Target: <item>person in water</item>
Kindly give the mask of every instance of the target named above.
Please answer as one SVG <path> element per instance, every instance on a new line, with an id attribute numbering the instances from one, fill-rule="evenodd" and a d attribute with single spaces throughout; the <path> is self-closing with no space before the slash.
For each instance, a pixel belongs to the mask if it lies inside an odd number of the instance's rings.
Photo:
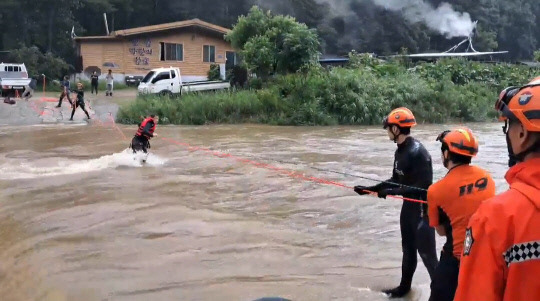
<path id="1" fill-rule="evenodd" d="M 83 86 L 81 82 L 77 83 L 77 88 L 76 92 L 77 94 L 75 103 L 73 106 L 71 116 L 69 120 L 73 122 L 73 117 L 75 112 L 78 107 L 82 107 L 81 108 L 89 119 L 91 119 L 89 115 L 89 114 L 85 108 L 84 93 L 84 92 Z"/>
<path id="2" fill-rule="evenodd" d="M 503 132 L 506 136 L 510 158 L 515 158 L 515 164 L 507 172 L 505 177 L 509 185 L 508 190 L 483 202 L 469 221 L 460 266 L 457 291 L 454 300 L 540 300 L 540 122 L 540 76 L 521 87 L 508 87 L 501 92 L 495 106 L 504 121 Z"/>
<path id="3" fill-rule="evenodd" d="M 458 128 L 451 131 L 444 131 L 435 139 L 441 142 L 441 154 L 444 166 L 448 171 L 444 178 L 430 186 L 427 193 L 429 224 L 434 227 L 439 235 L 447 237 L 446 242 L 441 252 L 439 263 L 436 268 L 431 285 L 431 292 L 430 301 L 453 301 L 457 286 L 460 261 L 466 234 L 466 227 L 471 217 L 483 201 L 495 195 L 495 184 L 490 174 L 482 168 L 471 165 L 471 160 L 478 152 L 479 144 L 477 139 L 469 128 Z"/>
<path id="4" fill-rule="evenodd" d="M 149 140 L 152 138 L 158 136 L 155 132 L 156 127 L 159 121 L 159 116 L 153 114 L 150 115 L 141 122 L 137 131 L 134 136 L 130 145 L 134 153 L 141 151 L 147 154 L 147 150 L 150 146 Z"/>
<path id="5" fill-rule="evenodd" d="M 397 149 L 395 153 L 393 173 L 391 178 L 374 186 L 355 186 L 354 191 L 361 195 L 376 192 L 380 198 L 386 198 L 387 195 L 400 195 L 407 198 L 422 200 L 427 200 L 427 189 L 432 183 L 433 178 L 432 159 L 425 147 L 417 140 L 410 136 L 411 128 L 416 125 L 415 117 L 409 109 L 403 107 L 393 110 L 383 121 L 383 128 L 387 130 L 389 138 L 397 144 Z M 392 298 L 402 297 L 410 291 L 413 277 L 417 266 L 417 252 L 418 252 L 432 280 L 438 262 L 435 241 L 435 230 L 429 226 L 427 220 L 427 206 L 416 202 L 404 201 L 400 212 L 400 227 L 402 242 L 402 273 L 400 285 L 394 288 L 382 291 Z"/>

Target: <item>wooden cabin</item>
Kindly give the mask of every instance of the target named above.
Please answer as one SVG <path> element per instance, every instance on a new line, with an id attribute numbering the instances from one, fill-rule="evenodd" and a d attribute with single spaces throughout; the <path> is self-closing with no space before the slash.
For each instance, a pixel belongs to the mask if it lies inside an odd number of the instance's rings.
<path id="1" fill-rule="evenodd" d="M 211 64 L 219 64 L 223 74 L 224 70 L 237 64 L 237 55 L 229 43 L 224 40 L 224 35 L 228 33 L 230 29 L 202 21 L 198 19 L 141 27 L 114 31 L 105 36 L 97 36 L 75 37 L 77 53 L 79 59 L 77 76 L 86 80 L 95 69 L 102 79 L 110 69 L 115 77 L 115 81 L 124 81 L 126 76 L 144 76 L 151 69 L 162 67 L 180 67 L 183 81 L 205 80 Z"/>

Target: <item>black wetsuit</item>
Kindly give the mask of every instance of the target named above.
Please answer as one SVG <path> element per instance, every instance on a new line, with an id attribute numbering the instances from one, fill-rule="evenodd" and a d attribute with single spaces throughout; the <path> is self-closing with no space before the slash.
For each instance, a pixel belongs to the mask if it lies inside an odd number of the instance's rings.
<path id="1" fill-rule="evenodd" d="M 430 227 L 427 221 L 427 205 L 409 201 L 404 201 L 400 212 L 400 224 L 403 256 L 402 263 L 402 275 L 400 289 L 407 292 L 410 290 L 413 276 L 417 266 L 417 250 L 431 278 L 438 262 L 436 251 L 435 238 L 435 230 Z M 412 137 L 408 137 L 403 143 L 398 145 L 395 155 L 393 174 L 389 180 L 374 186 L 364 188 L 370 191 L 379 192 L 384 190 L 387 195 L 400 195 L 407 198 L 422 200 L 427 200 L 427 191 L 412 188 L 414 187 L 426 189 L 432 184 L 433 176 L 431 156 L 421 143 Z M 387 182 L 403 184 L 412 187 L 406 187 L 391 184 Z"/>
<path id="2" fill-rule="evenodd" d="M 147 149 L 150 148 L 149 138 L 153 136 L 153 132 L 152 134 L 151 130 L 154 126 L 154 122 L 152 121 L 148 121 L 142 131 L 142 135 L 135 135 L 132 140 L 131 145 L 131 147 L 134 153 L 141 150 L 145 153 L 147 153 Z M 139 126 L 140 128 L 140 123 Z"/>
<path id="3" fill-rule="evenodd" d="M 85 113 L 87 116 L 89 120 L 90 118 L 89 114 L 85 108 L 84 95 L 84 90 L 77 90 L 77 97 L 76 102 L 73 106 L 73 107 L 70 120 L 73 120 L 73 118 L 75 111 L 78 108 L 76 107 L 81 107 L 81 108 Z"/>

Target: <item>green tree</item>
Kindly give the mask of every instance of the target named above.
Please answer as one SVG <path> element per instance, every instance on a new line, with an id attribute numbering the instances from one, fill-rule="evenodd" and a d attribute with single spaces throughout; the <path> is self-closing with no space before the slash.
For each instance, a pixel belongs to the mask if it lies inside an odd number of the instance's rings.
<path id="1" fill-rule="evenodd" d="M 537 62 L 540 62 L 540 49 L 534 52 L 534 57 Z"/>
<path id="2" fill-rule="evenodd" d="M 14 63 L 24 63 L 30 76 L 38 76 L 42 74 L 46 75 L 47 78 L 54 79 L 61 79 L 72 67 L 63 60 L 49 52 L 44 54 L 35 46 L 31 47 L 24 47 L 10 52 L 8 59 Z"/>
<path id="3" fill-rule="evenodd" d="M 320 44 L 315 30 L 309 28 L 304 24 L 298 23 L 293 17 L 279 15 L 274 17 L 269 11 L 264 12 L 254 5 L 247 16 L 241 16 L 231 32 L 226 35 L 226 40 L 231 42 L 232 46 L 240 50 L 247 67 L 261 77 L 266 77 L 275 73 L 283 74 L 297 71 L 304 66 L 316 62 L 318 58 L 318 51 Z"/>

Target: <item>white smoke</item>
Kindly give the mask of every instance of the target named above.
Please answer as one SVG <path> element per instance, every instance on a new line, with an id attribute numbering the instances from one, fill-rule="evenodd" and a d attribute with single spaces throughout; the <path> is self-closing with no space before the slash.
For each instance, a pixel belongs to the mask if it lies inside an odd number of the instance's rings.
<path id="1" fill-rule="evenodd" d="M 397 11 L 401 11 L 404 17 L 412 23 L 421 22 L 425 23 L 428 27 L 439 32 L 449 38 L 466 36 L 470 35 L 474 28 L 474 24 L 471 19 L 469 14 L 465 12 L 465 13 L 456 12 L 449 3 L 441 3 L 436 9 L 432 5 L 421 0 L 371 0 L 377 5 L 382 6 L 389 10 Z"/>
<path id="2" fill-rule="evenodd" d="M 470 16 L 467 12 L 461 13 L 454 10 L 451 5 L 445 2 L 440 4 L 437 8 L 422 0 L 370 0 L 375 4 L 388 10 L 397 11 L 401 12 L 405 19 L 412 23 L 416 23 L 421 22 L 427 25 L 431 29 L 436 31 L 448 38 L 461 37 L 467 37 L 473 32 L 475 25 Z M 316 0 L 320 3 L 327 3 L 332 7 L 334 11 L 342 12 L 344 16 L 348 14 L 344 8 L 345 4 L 364 0 Z"/>

